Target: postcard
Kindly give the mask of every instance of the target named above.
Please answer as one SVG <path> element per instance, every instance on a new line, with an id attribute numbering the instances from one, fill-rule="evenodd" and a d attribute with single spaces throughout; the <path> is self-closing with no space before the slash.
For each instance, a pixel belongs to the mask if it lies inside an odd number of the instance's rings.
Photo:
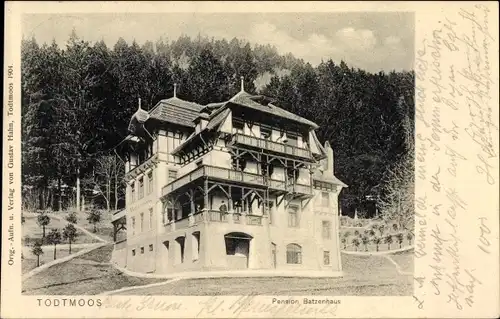
<path id="1" fill-rule="evenodd" d="M 250 1 L 122 2 L 5 2 L 2 212 L 1 318 L 425 318 L 499 317 L 499 145 L 498 4 L 493 2 L 254 2 Z"/>

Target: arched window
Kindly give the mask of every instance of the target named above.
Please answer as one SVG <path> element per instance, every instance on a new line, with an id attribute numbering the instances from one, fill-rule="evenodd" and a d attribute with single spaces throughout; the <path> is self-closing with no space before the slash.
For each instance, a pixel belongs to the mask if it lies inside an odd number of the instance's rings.
<path id="1" fill-rule="evenodd" d="M 288 244 L 286 248 L 287 254 L 287 263 L 290 264 L 300 264 L 302 263 L 302 259 L 301 246 L 300 246 L 296 244 Z"/>

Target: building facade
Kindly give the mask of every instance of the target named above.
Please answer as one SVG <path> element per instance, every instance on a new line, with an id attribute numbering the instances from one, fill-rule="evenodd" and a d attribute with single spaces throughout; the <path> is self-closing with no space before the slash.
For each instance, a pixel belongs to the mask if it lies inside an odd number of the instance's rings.
<path id="1" fill-rule="evenodd" d="M 241 91 L 228 101 L 204 106 L 182 100 L 175 97 L 161 101 L 148 112 L 140 108 L 132 117 L 129 128 L 131 133 L 116 149 L 126 164 L 126 208 L 113 216 L 115 235 L 114 263 L 133 271 L 159 274 L 195 270 L 219 270 L 260 269 L 341 271 L 338 208 L 338 194 L 345 185 L 333 175 L 333 151 L 329 144 L 321 145 L 315 134 L 316 124 L 278 107 L 267 97 L 247 94 L 242 87 Z"/>

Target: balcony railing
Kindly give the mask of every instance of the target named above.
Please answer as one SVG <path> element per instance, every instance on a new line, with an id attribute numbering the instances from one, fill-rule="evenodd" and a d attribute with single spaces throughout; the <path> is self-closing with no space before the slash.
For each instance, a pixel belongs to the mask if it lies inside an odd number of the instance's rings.
<path id="1" fill-rule="evenodd" d="M 311 151 L 308 149 L 276 142 L 267 139 L 246 135 L 239 133 L 235 133 L 233 136 L 233 142 L 238 144 L 242 144 L 253 147 L 263 149 L 277 153 L 285 154 L 294 156 L 302 158 L 311 159 L 312 157 Z"/>
<path id="2" fill-rule="evenodd" d="M 311 195 L 312 193 L 312 189 L 311 185 L 295 184 L 291 184 L 293 185 L 289 185 L 288 190 L 289 192 L 302 194 Z"/>
<path id="3" fill-rule="evenodd" d="M 164 226 L 171 231 L 185 229 L 191 226 L 203 223 L 231 223 L 230 217 L 232 217 L 232 223 L 237 224 L 243 224 L 255 226 L 262 226 L 262 216 L 258 215 L 254 215 L 237 213 L 223 213 L 217 210 L 208 210 L 197 213 L 192 217 L 187 217 L 167 224 Z"/>
<path id="4" fill-rule="evenodd" d="M 173 191 L 201 177 L 205 176 L 210 178 L 221 179 L 235 182 L 239 182 L 257 185 L 261 186 L 265 186 L 264 177 L 260 175 L 252 173 L 240 171 L 219 167 L 204 165 L 166 185 L 162 190 L 162 195 L 164 196 Z"/>
<path id="5" fill-rule="evenodd" d="M 210 178 L 249 184 L 266 187 L 277 190 L 294 192 L 308 195 L 312 194 L 312 189 L 311 185 L 299 184 L 292 184 L 287 187 L 285 181 L 281 180 L 266 178 L 264 176 L 252 173 L 225 168 L 212 166 L 204 165 L 166 185 L 162 190 L 162 197 L 173 191 L 201 177 L 205 176 Z"/>

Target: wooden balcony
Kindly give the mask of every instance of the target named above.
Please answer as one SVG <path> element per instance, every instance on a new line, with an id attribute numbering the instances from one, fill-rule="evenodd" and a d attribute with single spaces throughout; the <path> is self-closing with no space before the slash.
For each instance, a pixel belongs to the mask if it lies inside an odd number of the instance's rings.
<path id="1" fill-rule="evenodd" d="M 235 145 L 242 145 L 256 149 L 261 150 L 266 150 L 273 153 L 302 159 L 311 160 L 313 155 L 309 149 L 299 147 L 273 141 L 253 136 L 245 135 L 240 133 L 236 133 L 232 135 L 231 142 Z"/>
<path id="2" fill-rule="evenodd" d="M 220 180 L 265 187 L 266 185 L 263 176 L 257 174 L 235 170 L 226 168 L 204 165 L 166 185 L 162 190 L 162 197 L 176 190 L 185 185 L 202 177 L 207 177 L 211 179 Z"/>
<path id="3" fill-rule="evenodd" d="M 264 187 L 268 187 L 272 190 L 308 195 L 312 194 L 312 185 L 296 184 L 286 185 L 285 181 L 267 178 L 261 175 L 226 168 L 204 165 L 166 185 L 162 190 L 162 197 L 202 177 L 207 177 L 214 180 L 228 181 L 238 184 L 243 184 Z"/>
<path id="4" fill-rule="evenodd" d="M 180 230 L 203 223 L 227 223 L 240 224 L 254 226 L 261 226 L 263 225 L 262 221 L 263 217 L 259 215 L 255 215 L 235 213 L 223 213 L 217 210 L 208 210 L 206 211 L 202 211 L 195 214 L 191 217 L 187 217 L 174 222 L 170 222 L 164 226 L 171 231 Z"/>

